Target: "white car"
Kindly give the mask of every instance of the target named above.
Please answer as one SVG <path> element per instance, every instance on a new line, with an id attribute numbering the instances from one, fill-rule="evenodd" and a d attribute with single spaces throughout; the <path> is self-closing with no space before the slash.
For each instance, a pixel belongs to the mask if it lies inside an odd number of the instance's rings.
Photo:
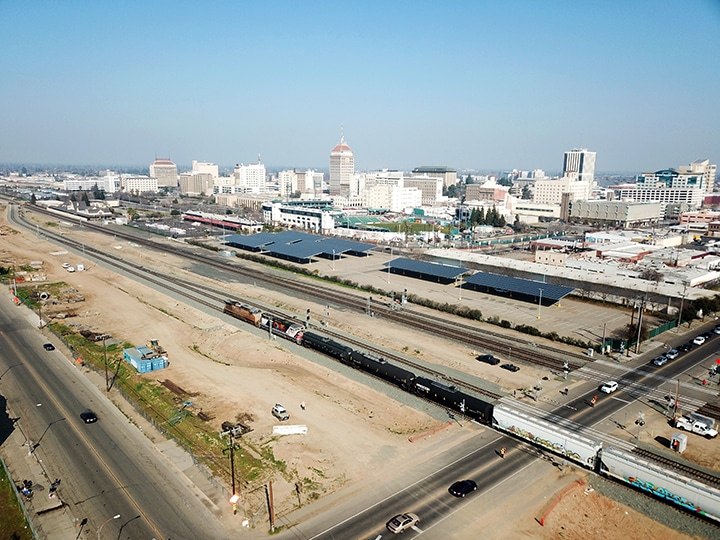
<path id="1" fill-rule="evenodd" d="M 665 356 L 669 360 L 673 360 L 679 357 L 680 352 L 676 349 L 672 349 L 666 353 Z"/>
<path id="2" fill-rule="evenodd" d="M 618 383 L 614 381 L 610 381 L 603 384 L 600 389 L 603 392 L 608 394 L 612 393 L 618 389 Z"/>
<path id="3" fill-rule="evenodd" d="M 696 345 L 701 345 L 705 343 L 706 339 L 704 336 L 701 335 L 694 338 L 693 343 Z"/>

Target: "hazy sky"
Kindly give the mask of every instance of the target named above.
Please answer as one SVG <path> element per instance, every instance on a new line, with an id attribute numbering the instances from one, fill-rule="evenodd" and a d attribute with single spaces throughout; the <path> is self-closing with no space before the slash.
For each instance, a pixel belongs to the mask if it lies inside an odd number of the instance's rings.
<path id="1" fill-rule="evenodd" d="M 560 170 L 564 151 L 581 146 L 597 152 L 598 171 L 647 171 L 683 165 L 701 157 L 720 162 L 720 4 L 719 0 L 455 1 L 392 0 L 347 2 L 244 0 L 222 1 L 74 1 L 0 0 L 0 162 L 27 163 L 148 165 L 157 155 L 187 166 L 193 159 L 225 165 L 256 162 L 259 154 L 267 166 L 328 168 L 330 151 L 342 132 L 355 154 L 356 170 L 442 165 L 458 168 Z"/>

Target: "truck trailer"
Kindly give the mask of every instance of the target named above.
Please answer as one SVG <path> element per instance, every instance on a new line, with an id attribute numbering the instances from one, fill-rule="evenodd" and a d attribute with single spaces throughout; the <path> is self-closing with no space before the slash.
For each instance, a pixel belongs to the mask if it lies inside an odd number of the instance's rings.
<path id="1" fill-rule="evenodd" d="M 595 469 L 598 454 L 602 447 L 602 442 L 591 439 L 527 413 L 516 410 L 502 404 L 494 406 L 493 419 L 493 426 L 501 430 L 558 454 L 563 457 L 580 464 L 590 469 Z"/>

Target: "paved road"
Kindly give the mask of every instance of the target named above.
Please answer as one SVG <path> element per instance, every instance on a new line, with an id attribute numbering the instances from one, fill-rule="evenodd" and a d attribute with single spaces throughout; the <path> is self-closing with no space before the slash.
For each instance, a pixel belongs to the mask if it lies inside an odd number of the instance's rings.
<path id="1" fill-rule="evenodd" d="M 81 368 L 72 365 L 60 351 L 45 351 L 41 346 L 45 338 L 36 329 L 37 316 L 23 307 L 14 306 L 6 294 L 0 300 L 0 391 L 7 401 L 8 414 L 14 421 L 2 435 L 4 457 L 16 482 L 28 478 L 35 484 L 34 498 L 26 505 L 42 538 L 55 539 L 76 538 L 83 519 L 87 520 L 83 528 L 94 532 L 101 528 L 103 537 L 137 539 L 148 538 L 204 538 L 219 539 L 229 537 L 212 511 L 215 505 L 199 494 L 179 472 L 117 408 L 89 380 Z M 97 423 L 86 425 L 78 416 L 86 408 L 94 409 L 100 419 Z M 58 478 L 62 481 L 56 497 L 49 498 L 50 483 Z"/>

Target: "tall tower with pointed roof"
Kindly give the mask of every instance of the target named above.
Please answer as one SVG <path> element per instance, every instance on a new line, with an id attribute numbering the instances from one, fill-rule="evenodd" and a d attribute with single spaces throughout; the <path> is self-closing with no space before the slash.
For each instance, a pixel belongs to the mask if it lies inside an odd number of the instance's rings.
<path id="1" fill-rule="evenodd" d="M 341 133 L 341 138 L 339 143 L 331 150 L 330 157 L 329 191 L 331 196 L 336 195 L 348 195 L 352 179 L 354 175 L 354 155 L 351 149 L 346 143 L 344 139 L 344 134 Z"/>

